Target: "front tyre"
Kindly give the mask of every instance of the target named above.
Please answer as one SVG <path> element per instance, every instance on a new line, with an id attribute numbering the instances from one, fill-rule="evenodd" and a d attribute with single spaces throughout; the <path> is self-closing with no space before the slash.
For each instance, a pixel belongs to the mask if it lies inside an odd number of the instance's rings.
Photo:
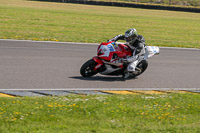
<path id="1" fill-rule="evenodd" d="M 99 71 L 95 70 L 94 69 L 97 64 L 93 59 L 91 59 L 89 60 L 83 64 L 80 70 L 80 74 L 84 77 L 90 77 L 98 73 L 98 72 Z"/>
<path id="2" fill-rule="evenodd" d="M 140 71 L 136 72 L 138 73 L 134 75 L 136 76 L 139 76 L 140 75 L 147 69 L 148 65 L 148 64 L 147 60 L 143 60 L 137 65 L 137 69 Z M 136 69 L 136 71 L 137 71 L 137 70 Z"/>

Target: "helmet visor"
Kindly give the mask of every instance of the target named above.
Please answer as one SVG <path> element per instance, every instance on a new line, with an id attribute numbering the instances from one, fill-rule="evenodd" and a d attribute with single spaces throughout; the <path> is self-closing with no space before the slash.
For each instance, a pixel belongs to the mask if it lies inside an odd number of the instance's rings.
<path id="1" fill-rule="evenodd" d="M 138 36 L 134 34 L 134 35 L 124 38 L 126 39 L 126 42 L 133 42 L 131 43 L 135 42 L 135 41 L 137 37 Z"/>

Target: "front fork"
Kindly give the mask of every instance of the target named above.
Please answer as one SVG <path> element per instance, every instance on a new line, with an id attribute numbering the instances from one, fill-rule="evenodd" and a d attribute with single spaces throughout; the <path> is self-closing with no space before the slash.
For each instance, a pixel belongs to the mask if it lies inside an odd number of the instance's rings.
<path id="1" fill-rule="evenodd" d="M 98 69 L 104 64 L 102 60 L 97 56 L 95 56 L 94 58 L 93 56 L 93 60 L 98 64 L 94 67 L 94 71 L 96 71 Z"/>

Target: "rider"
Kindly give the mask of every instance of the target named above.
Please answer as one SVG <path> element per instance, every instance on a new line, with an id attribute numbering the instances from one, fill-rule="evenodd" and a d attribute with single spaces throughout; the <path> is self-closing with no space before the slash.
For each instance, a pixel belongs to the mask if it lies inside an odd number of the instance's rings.
<path id="1" fill-rule="evenodd" d="M 121 34 L 116 36 L 113 38 L 107 41 L 115 41 L 115 42 L 119 40 L 124 40 L 126 41 L 126 45 L 133 51 L 133 55 L 131 56 L 126 57 L 123 61 L 129 63 L 128 66 L 123 75 L 123 78 L 129 78 L 135 71 L 136 66 L 138 62 L 137 58 L 143 55 L 144 55 L 145 49 L 144 51 L 145 44 L 145 40 L 143 36 L 142 35 L 138 35 L 138 34 L 135 28 L 130 28 L 132 29 L 128 29 L 125 33 L 125 35 L 121 35 Z"/>

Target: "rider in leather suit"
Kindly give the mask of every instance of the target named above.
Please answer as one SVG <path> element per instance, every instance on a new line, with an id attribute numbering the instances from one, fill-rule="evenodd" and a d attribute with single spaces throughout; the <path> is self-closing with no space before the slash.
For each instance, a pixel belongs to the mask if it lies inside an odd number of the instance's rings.
<path id="1" fill-rule="evenodd" d="M 135 71 L 136 65 L 137 67 L 138 60 L 137 60 L 139 56 L 140 56 L 144 55 L 145 51 L 144 49 L 145 45 L 145 40 L 143 36 L 142 35 L 138 35 L 138 34 L 135 28 L 130 28 L 132 29 L 128 29 L 125 33 L 125 35 L 118 35 L 108 41 L 115 41 L 115 42 L 119 40 L 124 40 L 126 41 L 126 45 L 130 47 L 131 48 L 133 52 L 133 56 L 126 57 L 123 61 L 129 63 L 127 69 L 124 73 L 123 78 L 129 78 Z"/>

